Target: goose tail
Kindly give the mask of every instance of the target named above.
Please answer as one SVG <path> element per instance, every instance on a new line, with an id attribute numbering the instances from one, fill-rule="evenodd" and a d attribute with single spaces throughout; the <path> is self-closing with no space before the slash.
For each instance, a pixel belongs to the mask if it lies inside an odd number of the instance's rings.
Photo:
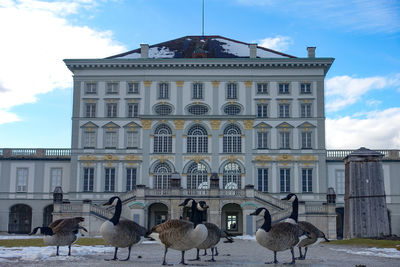
<path id="1" fill-rule="evenodd" d="M 233 237 L 231 234 L 226 231 L 224 231 L 222 232 L 226 235 L 223 236 L 226 240 L 222 242 L 227 243 L 233 243 L 234 241 L 232 237 Z"/>

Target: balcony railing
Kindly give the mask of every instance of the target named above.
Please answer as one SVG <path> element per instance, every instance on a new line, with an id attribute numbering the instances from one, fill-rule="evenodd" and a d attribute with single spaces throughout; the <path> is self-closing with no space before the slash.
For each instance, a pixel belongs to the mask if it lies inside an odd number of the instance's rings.
<path id="1" fill-rule="evenodd" d="M 30 158 L 34 159 L 41 158 L 46 158 L 50 159 L 54 158 L 63 159 L 70 159 L 71 157 L 71 149 L 50 148 L 0 148 L 0 158 L 11 158 L 9 159 L 18 158 Z"/>
<path id="2" fill-rule="evenodd" d="M 345 149 L 341 149 L 343 150 L 327 150 L 327 159 L 330 160 L 342 160 L 346 157 L 351 153 L 355 151 L 356 150 Z M 383 160 L 400 160 L 400 150 L 373 150 L 382 154 L 383 154 Z"/>

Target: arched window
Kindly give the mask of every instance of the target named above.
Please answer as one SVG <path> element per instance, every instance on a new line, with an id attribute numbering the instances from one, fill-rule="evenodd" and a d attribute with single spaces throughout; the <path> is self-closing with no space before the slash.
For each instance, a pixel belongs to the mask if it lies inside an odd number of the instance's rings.
<path id="1" fill-rule="evenodd" d="M 170 189 L 170 184 L 172 171 L 169 165 L 165 163 L 159 163 L 154 169 L 154 188 L 157 189 Z"/>
<path id="2" fill-rule="evenodd" d="M 225 128 L 223 135 L 223 152 L 226 153 L 241 153 L 241 132 L 239 128 L 235 125 L 231 124 Z"/>
<path id="3" fill-rule="evenodd" d="M 189 129 L 187 139 L 187 153 L 207 153 L 208 151 L 208 136 L 207 132 L 203 127 L 199 125 L 196 125 Z"/>
<path id="4" fill-rule="evenodd" d="M 200 163 L 193 163 L 189 168 L 187 172 L 187 188 L 190 189 L 203 189 L 208 188 L 207 173 L 206 167 L 204 164 Z"/>
<path id="5" fill-rule="evenodd" d="M 236 163 L 229 163 L 224 166 L 223 173 L 223 188 L 226 189 L 241 189 L 241 171 L 240 166 Z"/>
<path id="6" fill-rule="evenodd" d="M 172 153 L 172 131 L 167 125 L 163 124 L 156 128 L 154 136 L 154 153 Z"/>

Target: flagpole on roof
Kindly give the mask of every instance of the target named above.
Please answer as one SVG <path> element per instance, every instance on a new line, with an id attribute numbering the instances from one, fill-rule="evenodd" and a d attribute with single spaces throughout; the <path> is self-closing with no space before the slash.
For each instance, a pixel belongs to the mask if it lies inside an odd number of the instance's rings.
<path id="1" fill-rule="evenodd" d="M 204 0 L 202 2 L 202 36 L 204 36 Z"/>

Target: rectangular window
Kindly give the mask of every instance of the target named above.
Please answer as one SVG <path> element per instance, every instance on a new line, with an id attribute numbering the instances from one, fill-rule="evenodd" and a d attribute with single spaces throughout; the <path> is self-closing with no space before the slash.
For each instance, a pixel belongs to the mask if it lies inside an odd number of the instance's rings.
<path id="1" fill-rule="evenodd" d="M 93 82 L 87 82 L 85 88 L 85 93 L 88 94 L 96 94 L 97 92 L 97 83 Z"/>
<path id="2" fill-rule="evenodd" d="M 168 99 L 169 97 L 169 87 L 167 83 L 160 83 L 159 86 L 159 91 L 158 98 L 161 99 Z"/>
<path id="3" fill-rule="evenodd" d="M 302 141 L 301 139 L 302 143 L 302 149 L 311 149 L 312 147 L 312 133 L 308 131 L 306 132 L 302 132 L 301 135 Z"/>
<path id="4" fill-rule="evenodd" d="M 109 94 L 118 94 L 119 84 L 118 82 L 108 82 L 107 85 L 107 89 L 106 93 Z"/>
<path id="5" fill-rule="evenodd" d="M 27 192 L 28 174 L 28 169 L 26 168 L 17 168 L 17 173 L 16 171 L 17 177 L 17 186 L 16 191 L 19 192 Z"/>
<path id="6" fill-rule="evenodd" d="M 137 169 L 135 168 L 127 168 L 126 185 L 126 191 L 130 191 L 135 189 L 136 187 L 136 177 Z"/>
<path id="7" fill-rule="evenodd" d="M 291 93 L 289 91 L 289 83 L 279 83 L 278 87 L 279 89 L 279 94 L 287 94 Z"/>
<path id="8" fill-rule="evenodd" d="M 115 168 L 105 168 L 105 187 L 104 191 L 107 192 L 114 192 L 115 190 Z"/>
<path id="9" fill-rule="evenodd" d="M 62 168 L 52 168 L 50 172 L 51 182 L 50 192 L 54 192 L 55 187 L 60 186 L 61 188 L 62 184 Z"/>
<path id="10" fill-rule="evenodd" d="M 128 82 L 127 94 L 139 94 L 139 83 L 137 82 Z"/>
<path id="11" fill-rule="evenodd" d="M 336 170 L 335 174 L 336 178 L 336 193 L 339 194 L 345 194 L 345 171 L 343 170 Z"/>
<path id="12" fill-rule="evenodd" d="M 85 112 L 85 116 L 89 118 L 93 118 L 96 117 L 96 104 L 94 103 L 87 103 L 86 105 Z"/>
<path id="13" fill-rule="evenodd" d="M 302 169 L 302 191 L 305 192 L 312 192 L 312 169 Z"/>
<path id="14" fill-rule="evenodd" d="M 268 147 L 268 133 L 266 132 L 259 131 L 261 132 L 257 132 L 258 137 L 257 140 L 258 141 L 257 144 L 257 148 L 260 149 L 267 149 Z"/>
<path id="15" fill-rule="evenodd" d="M 227 224 L 226 229 L 230 231 L 237 231 L 238 229 L 238 214 L 227 214 L 226 218 L 226 222 Z"/>
<path id="16" fill-rule="evenodd" d="M 267 83 L 257 83 L 257 94 L 268 94 L 268 92 Z"/>
<path id="17" fill-rule="evenodd" d="M 127 131 L 127 148 L 138 148 L 138 142 L 139 144 L 138 132 L 136 131 L 129 131 L 131 130 Z"/>
<path id="18" fill-rule="evenodd" d="M 138 115 L 138 104 L 136 103 L 129 103 L 128 106 L 128 117 L 131 118 L 138 117 L 139 113 Z"/>
<path id="19" fill-rule="evenodd" d="M 286 118 L 290 117 L 290 105 L 288 104 L 279 104 L 279 117 L 282 118 Z"/>
<path id="20" fill-rule="evenodd" d="M 283 192 L 290 192 L 290 169 L 280 169 L 280 191 Z"/>
<path id="21" fill-rule="evenodd" d="M 83 191 L 86 192 L 93 192 L 94 174 L 94 168 L 84 168 L 84 172 L 83 187 Z"/>
<path id="22" fill-rule="evenodd" d="M 311 94 L 311 83 L 301 83 L 300 88 L 301 86 L 301 90 L 300 93 L 303 94 Z"/>
<path id="23" fill-rule="evenodd" d="M 269 115 L 267 115 L 268 105 L 266 104 L 258 104 L 257 107 L 257 117 L 260 118 L 265 118 Z"/>
<path id="24" fill-rule="evenodd" d="M 85 131 L 84 136 L 84 148 L 95 148 L 96 138 L 95 132 L 91 130 L 92 131 L 87 130 L 89 131 Z"/>
<path id="25" fill-rule="evenodd" d="M 107 103 L 106 107 L 107 109 L 107 117 L 111 118 L 112 117 L 117 117 L 117 104 L 115 103 Z"/>
<path id="26" fill-rule="evenodd" d="M 237 84 L 235 83 L 228 83 L 227 86 L 226 98 L 229 99 L 237 99 Z"/>
<path id="27" fill-rule="evenodd" d="M 203 84 L 201 83 L 194 83 L 192 89 L 192 98 L 195 99 L 203 99 Z"/>
<path id="28" fill-rule="evenodd" d="M 290 132 L 286 131 L 282 132 L 280 132 L 280 148 L 283 149 L 290 149 Z"/>
<path id="29" fill-rule="evenodd" d="M 258 171 L 258 191 L 264 192 L 268 192 L 268 169 L 266 168 L 259 168 Z"/>
<path id="30" fill-rule="evenodd" d="M 311 117 L 311 104 L 301 104 L 301 117 L 303 118 L 307 118 Z"/>
<path id="31" fill-rule="evenodd" d="M 105 148 L 116 148 L 117 146 L 117 132 L 113 131 L 106 131 L 105 140 Z"/>

